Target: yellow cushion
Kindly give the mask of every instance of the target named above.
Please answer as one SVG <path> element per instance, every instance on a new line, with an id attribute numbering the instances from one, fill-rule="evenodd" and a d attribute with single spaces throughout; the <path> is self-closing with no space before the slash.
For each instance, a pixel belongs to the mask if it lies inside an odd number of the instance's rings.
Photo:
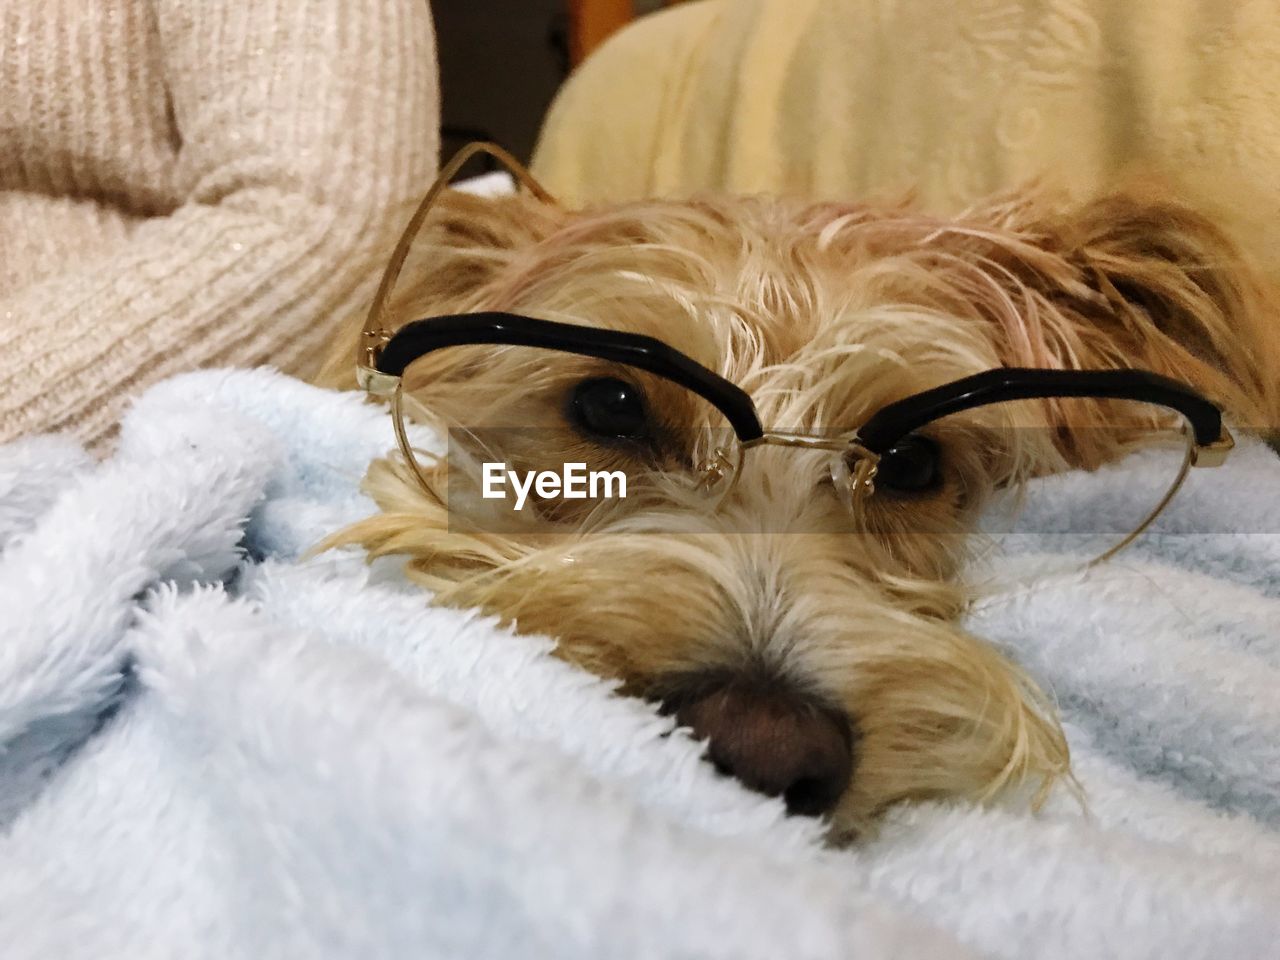
<path id="1" fill-rule="evenodd" d="M 547 118 L 533 167 L 551 189 L 573 203 L 710 190 L 792 192 L 845 198 L 883 196 L 913 187 L 924 204 L 942 212 L 957 210 L 983 195 L 1041 176 L 1082 194 L 1093 193 L 1138 170 L 1171 181 L 1256 246 L 1266 247 L 1280 212 L 1280 8 L 1271 0 L 700 0 L 639 21 L 612 38 L 570 79 Z"/>

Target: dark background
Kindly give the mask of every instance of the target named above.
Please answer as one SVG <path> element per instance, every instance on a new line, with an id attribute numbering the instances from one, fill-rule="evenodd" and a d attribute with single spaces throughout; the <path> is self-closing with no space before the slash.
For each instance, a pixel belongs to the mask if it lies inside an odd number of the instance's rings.
<path id="1" fill-rule="evenodd" d="M 442 100 L 442 162 L 471 139 L 492 139 L 526 162 L 533 149 L 541 120 L 554 94 L 568 72 L 564 0 L 433 0 L 432 7 L 436 26 Z"/>

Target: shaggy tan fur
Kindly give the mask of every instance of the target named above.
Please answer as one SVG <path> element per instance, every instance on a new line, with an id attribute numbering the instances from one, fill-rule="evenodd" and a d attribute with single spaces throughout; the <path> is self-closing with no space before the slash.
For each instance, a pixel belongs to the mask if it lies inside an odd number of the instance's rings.
<path id="1" fill-rule="evenodd" d="M 1073 208 L 1029 190 L 989 202 L 954 220 L 933 219 L 901 206 L 819 205 L 764 198 L 721 198 L 569 211 L 522 197 L 491 200 L 446 193 L 403 276 L 393 311 L 397 323 L 443 313 L 500 310 L 657 336 L 748 390 L 769 429 L 850 429 L 896 398 L 992 367 L 1146 368 L 1191 382 L 1224 406 L 1234 425 L 1267 430 L 1280 421 L 1280 329 L 1271 317 L 1274 301 L 1212 224 L 1164 198 L 1132 191 Z M 1029 475 L 1105 463 L 1118 451 L 1055 427 L 1104 419 L 1107 413 L 1096 401 L 1035 401 L 954 416 L 937 434 L 947 473 L 941 491 L 910 503 L 882 497 L 851 515 L 829 487 L 826 452 L 771 448 L 754 450 L 731 498 L 714 512 L 691 500 L 686 476 L 699 456 L 693 440 L 674 442 L 636 496 L 575 514 L 535 513 L 524 528 L 498 534 L 450 523 L 444 462 L 426 468 L 437 495 L 426 494 L 395 455 L 372 464 L 366 486 L 383 511 L 331 541 L 362 544 L 371 556 L 406 555 L 408 576 L 433 591 L 435 603 L 489 610 L 525 632 L 552 635 L 562 655 L 643 695 L 660 695 L 668 678 L 709 670 L 777 676 L 846 712 L 856 727 L 857 767 L 832 817 L 833 837 L 852 837 L 893 802 L 934 797 L 1039 796 L 1069 772 L 1068 748 L 1046 697 L 1016 666 L 956 624 L 968 598 L 961 573 L 975 516 L 991 491 Z M 629 456 L 583 438 L 563 417 L 565 390 L 608 364 L 486 346 L 440 351 L 411 368 L 405 383 L 421 414 L 441 427 L 538 426 L 538 443 L 501 452 L 525 468 L 553 469 L 573 458 L 606 469 Z M 708 411 L 651 379 L 643 384 L 674 436 L 693 437 L 710 423 Z M 351 387 L 356 326 L 335 347 L 324 380 Z"/>

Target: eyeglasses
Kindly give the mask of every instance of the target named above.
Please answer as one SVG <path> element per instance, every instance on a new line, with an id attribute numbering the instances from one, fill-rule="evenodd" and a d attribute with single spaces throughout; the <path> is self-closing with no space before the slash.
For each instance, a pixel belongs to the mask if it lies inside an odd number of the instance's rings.
<path id="1" fill-rule="evenodd" d="M 465 384 L 480 347 L 486 363 L 501 353 L 517 381 L 530 370 L 558 366 L 564 369 L 539 387 L 557 396 L 551 407 L 573 420 L 581 433 L 608 448 L 641 443 L 660 417 L 654 407 L 686 409 L 693 402 L 711 415 L 699 419 L 725 425 L 717 440 L 691 445 L 685 468 L 698 488 L 722 503 L 732 494 L 751 451 L 771 446 L 825 452 L 836 491 L 851 509 L 885 497 L 901 505 L 924 496 L 938 480 L 937 428 L 964 415 L 1022 401 L 1086 400 L 1112 415 L 1112 440 L 1124 436 L 1124 449 L 1151 445 L 1153 438 L 1174 439 L 1179 452 L 1151 509 L 1121 523 L 1123 538 L 1093 562 L 1112 556 L 1146 530 L 1178 491 L 1191 468 L 1222 464 L 1235 444 L 1217 406 L 1190 386 L 1149 371 L 1133 369 L 1083 371 L 1001 368 L 976 373 L 881 406 L 858 424 L 830 432 L 768 430 L 748 392 L 663 341 L 637 333 L 584 326 L 502 312 L 480 312 L 423 318 L 391 330 L 385 306 L 413 239 L 425 221 L 432 204 L 457 169 L 478 151 L 490 154 L 508 166 L 523 185 L 541 199 L 554 202 L 506 152 L 487 144 L 474 144 L 449 163 L 418 208 L 389 263 L 366 321 L 356 363 L 358 384 L 372 397 L 390 400 L 400 452 L 425 490 L 433 490 L 406 431 L 405 385 L 413 370 L 436 365 L 422 382 Z M 473 358 L 467 363 L 443 363 L 446 356 Z M 1176 433 L 1167 429 L 1171 416 L 1182 422 Z M 1079 446 L 1083 432 L 1064 441 Z"/>

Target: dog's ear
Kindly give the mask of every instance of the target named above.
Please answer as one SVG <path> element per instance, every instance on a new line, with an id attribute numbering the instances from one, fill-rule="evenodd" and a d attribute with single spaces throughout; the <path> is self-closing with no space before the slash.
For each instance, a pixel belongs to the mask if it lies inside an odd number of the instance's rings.
<path id="1" fill-rule="evenodd" d="M 436 199 L 428 219 L 414 241 L 390 300 L 390 313 L 393 328 L 423 317 L 495 307 L 492 296 L 503 275 L 523 253 L 559 228 L 566 216 L 564 211 L 525 194 L 486 198 L 447 189 Z M 365 317 L 362 313 L 349 319 L 329 351 L 316 381 L 322 385 L 346 388 L 354 386 L 354 355 Z M 392 252 L 386 250 L 373 268 L 379 275 Z"/>
<path id="2" fill-rule="evenodd" d="M 1186 206 L 1151 191 L 1128 190 L 1077 206 L 1052 211 L 1023 209 L 1011 225 L 1039 251 L 1051 255 L 1038 264 L 1035 255 L 1001 260 L 1020 285 L 1036 290 L 1044 307 L 1036 333 L 1042 360 L 1068 368 L 1140 366 L 1190 383 L 1224 406 L 1241 425 L 1274 431 L 1280 414 L 1280 323 L 1275 315 L 1280 299 L 1215 223 Z"/>

